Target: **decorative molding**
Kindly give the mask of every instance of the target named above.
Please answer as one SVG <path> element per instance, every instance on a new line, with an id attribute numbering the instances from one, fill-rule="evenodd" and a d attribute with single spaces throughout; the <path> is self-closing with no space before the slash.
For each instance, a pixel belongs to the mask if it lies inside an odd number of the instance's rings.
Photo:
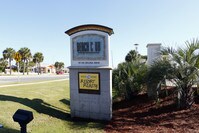
<path id="1" fill-rule="evenodd" d="M 110 35 L 114 34 L 113 29 L 105 26 L 92 24 L 87 24 L 89 25 L 81 25 L 70 29 L 65 32 L 67 34 L 70 36 L 73 34 L 77 33 L 78 32 L 89 30 L 93 30 L 100 31 L 107 33 Z"/>

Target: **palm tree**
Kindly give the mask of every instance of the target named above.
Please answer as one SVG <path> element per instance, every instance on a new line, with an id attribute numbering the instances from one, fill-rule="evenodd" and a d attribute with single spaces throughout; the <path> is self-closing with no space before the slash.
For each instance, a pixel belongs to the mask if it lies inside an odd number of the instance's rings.
<path id="1" fill-rule="evenodd" d="M 3 52 L 3 58 L 7 60 L 7 58 L 9 63 L 10 69 L 10 76 L 11 74 L 11 69 L 12 65 L 11 67 L 11 61 L 12 61 L 14 57 L 15 51 L 13 48 L 6 48 Z"/>
<path id="2" fill-rule="evenodd" d="M 156 80 L 156 83 L 160 83 L 162 80 L 167 79 L 174 83 L 177 89 L 178 99 L 178 107 L 181 108 L 190 108 L 194 101 L 194 91 L 192 87 L 197 81 L 199 77 L 199 52 L 198 54 L 199 46 L 199 42 L 198 40 L 194 40 L 190 42 L 187 41 L 185 44 L 186 44 L 186 48 L 180 48 L 176 49 L 170 48 L 165 48 L 162 50 L 162 54 L 164 54 L 168 56 L 168 58 L 161 60 L 155 62 L 155 65 L 152 65 L 149 71 L 149 73 L 151 73 L 151 79 Z M 156 70 L 161 68 L 160 64 L 163 64 L 163 60 L 164 61 L 167 60 L 167 64 L 161 72 L 156 72 L 156 74 L 152 74 Z M 160 78 L 158 80 L 157 76 L 158 77 Z M 156 69 L 153 67 L 157 67 Z"/>
<path id="3" fill-rule="evenodd" d="M 0 58 L 0 71 L 5 72 L 5 70 L 8 64 L 7 60 L 3 59 L 5 58 Z"/>
<path id="4" fill-rule="evenodd" d="M 29 71 L 28 65 L 29 67 L 29 62 L 32 57 L 32 55 L 30 49 L 26 47 L 24 47 L 20 49 L 19 52 L 22 57 L 23 65 L 23 76 L 25 72 L 25 68 L 27 71 L 27 76 Z"/>
<path id="5" fill-rule="evenodd" d="M 127 62 L 131 62 L 135 60 L 140 57 L 140 56 L 136 50 L 130 50 L 132 51 L 128 51 L 130 52 L 126 55 L 125 60 Z"/>
<path id="6" fill-rule="evenodd" d="M 59 64 L 60 69 L 63 69 L 64 68 L 64 64 L 65 63 L 61 62 Z"/>
<path id="7" fill-rule="evenodd" d="M 153 63 L 148 69 L 147 76 L 146 75 L 147 81 L 147 91 L 148 97 L 151 99 L 155 99 L 158 103 L 159 99 L 159 96 L 161 88 L 161 85 L 164 84 L 165 84 L 166 79 L 172 79 L 172 76 L 169 75 L 173 74 L 173 69 L 171 69 L 171 66 L 170 61 L 166 60 L 166 58 L 164 58 L 159 60 L 158 60 Z"/>
<path id="8" fill-rule="evenodd" d="M 141 91 L 143 90 L 145 83 L 144 76 L 145 78 L 146 70 L 146 66 L 144 63 L 140 63 L 139 60 L 136 60 L 132 62 L 124 62 L 118 65 L 118 68 L 113 70 L 113 87 L 119 95 L 126 99 L 131 99 L 132 97 L 132 96 L 136 95 Z"/>
<path id="9" fill-rule="evenodd" d="M 54 67 L 55 65 L 56 71 L 57 73 L 59 66 L 59 62 L 55 62 Z"/>
<path id="10" fill-rule="evenodd" d="M 40 63 L 43 62 L 44 58 L 43 54 L 40 52 L 38 52 L 34 54 L 33 58 L 33 62 L 36 63 L 38 72 L 38 76 L 40 72 L 41 75 L 41 72 Z"/>
<path id="11" fill-rule="evenodd" d="M 62 62 L 55 62 L 54 67 L 55 65 L 56 71 L 57 72 L 63 71 L 62 70 L 64 67 L 64 63 Z"/>

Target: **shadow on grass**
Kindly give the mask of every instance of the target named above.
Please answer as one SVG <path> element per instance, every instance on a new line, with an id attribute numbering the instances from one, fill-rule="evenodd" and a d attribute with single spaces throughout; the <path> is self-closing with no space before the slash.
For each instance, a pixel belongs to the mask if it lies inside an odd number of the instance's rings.
<path id="1" fill-rule="evenodd" d="M 54 106 L 45 102 L 41 99 L 31 99 L 33 100 L 26 98 L 22 98 L 11 96 L 4 95 L 0 95 L 0 100 L 3 101 L 10 101 L 20 103 L 33 109 L 39 113 L 41 113 L 57 118 L 62 120 L 66 120 L 70 118 L 70 114 L 59 110 L 61 110 L 61 109 Z"/>
<path id="2" fill-rule="evenodd" d="M 72 127 L 70 128 L 79 130 L 88 128 L 103 129 L 106 123 L 107 122 L 102 121 L 98 121 L 85 119 L 75 118 L 71 118 L 69 113 L 66 113 L 66 111 L 62 109 L 56 107 L 43 101 L 42 99 L 32 99 L 15 97 L 15 96 L 0 95 L 0 101 L 10 101 L 19 103 L 29 107 L 33 109 L 39 113 L 45 114 L 53 117 L 56 118 L 57 118 L 61 120 L 68 121 L 71 123 L 67 123 Z M 71 104 L 70 103 L 70 101 L 66 99 L 61 99 L 60 102 L 62 102 L 67 105 Z"/>
<path id="3" fill-rule="evenodd" d="M 18 130 L 12 129 L 5 127 L 4 128 L 0 128 L 0 133 L 20 133 L 20 131 Z"/>
<path id="4" fill-rule="evenodd" d="M 59 101 L 69 106 L 70 104 L 70 100 L 66 99 L 63 99 L 59 100 Z"/>

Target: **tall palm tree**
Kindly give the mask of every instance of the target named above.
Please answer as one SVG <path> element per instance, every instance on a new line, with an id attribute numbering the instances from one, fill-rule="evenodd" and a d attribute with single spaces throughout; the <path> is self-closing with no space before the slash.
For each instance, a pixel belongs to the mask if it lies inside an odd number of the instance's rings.
<path id="1" fill-rule="evenodd" d="M 9 63 L 10 69 L 10 76 L 11 74 L 11 68 L 12 70 L 11 66 L 12 68 L 11 63 L 14 57 L 15 51 L 13 48 L 6 48 L 3 52 L 3 58 L 7 60 L 7 58 Z"/>
<path id="2" fill-rule="evenodd" d="M 166 59 L 168 63 L 166 67 L 160 72 L 155 74 L 151 74 L 151 77 L 153 80 L 157 80 L 157 82 L 162 82 L 160 81 L 164 79 L 163 78 L 167 79 L 171 79 L 170 81 L 174 83 L 176 86 L 178 94 L 178 107 L 181 108 L 186 108 L 191 107 L 194 101 L 194 91 L 192 87 L 196 83 L 199 78 L 199 42 L 198 40 L 194 40 L 190 42 L 186 41 L 186 48 L 180 48 L 176 49 L 170 48 L 165 48 L 162 50 L 162 54 L 165 54 L 169 57 Z M 154 73 L 153 68 L 155 66 L 157 67 L 158 65 L 152 65 L 149 71 L 149 72 Z M 155 64 L 160 63 L 161 62 L 165 60 L 160 60 L 155 62 Z M 159 68 L 161 68 L 160 64 Z"/>
<path id="3" fill-rule="evenodd" d="M 43 62 L 44 58 L 43 54 L 40 52 L 38 52 L 34 54 L 33 58 L 33 62 L 36 63 L 38 72 L 38 76 L 40 72 L 41 75 L 41 67 L 40 63 Z"/>
<path id="4" fill-rule="evenodd" d="M 64 68 L 64 63 L 63 62 L 59 62 L 59 66 L 61 70 L 62 69 Z"/>
<path id="5" fill-rule="evenodd" d="M 55 65 L 56 71 L 59 71 L 63 69 L 64 67 L 64 63 L 62 62 L 55 62 L 54 67 Z"/>
<path id="6" fill-rule="evenodd" d="M 32 56 L 30 49 L 26 47 L 21 48 L 19 51 L 18 51 L 22 57 L 23 65 L 23 76 L 25 72 L 25 68 L 27 70 L 27 74 L 28 74 L 29 68 L 28 69 L 30 58 L 31 60 Z"/>
<path id="7" fill-rule="evenodd" d="M 58 70 L 59 68 L 59 62 L 56 61 L 54 65 L 57 73 Z"/>
<path id="8" fill-rule="evenodd" d="M 5 72 L 5 68 L 6 68 L 8 64 L 7 60 L 3 59 L 5 58 L 0 58 L 0 70 L 3 72 Z"/>
<path id="9" fill-rule="evenodd" d="M 127 62 L 131 62 L 139 58 L 140 58 L 140 56 L 136 50 L 130 50 L 132 51 L 128 51 L 130 52 L 126 55 L 125 60 Z"/>

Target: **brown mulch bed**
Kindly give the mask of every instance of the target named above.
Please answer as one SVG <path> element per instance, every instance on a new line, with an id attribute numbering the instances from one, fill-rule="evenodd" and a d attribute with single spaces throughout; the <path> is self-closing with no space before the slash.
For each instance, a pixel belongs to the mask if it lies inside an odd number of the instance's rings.
<path id="1" fill-rule="evenodd" d="M 169 97 L 162 99 L 159 105 L 155 104 L 155 102 L 148 99 L 146 94 L 143 94 L 136 97 L 130 101 L 123 101 L 116 103 L 113 104 L 113 116 L 112 120 L 108 123 L 105 129 L 106 132 L 118 132 L 125 133 L 123 132 L 140 133 L 199 133 L 199 104 L 193 104 L 193 105 L 190 109 L 184 110 L 177 110 L 176 106 L 173 103 L 172 97 Z"/>

